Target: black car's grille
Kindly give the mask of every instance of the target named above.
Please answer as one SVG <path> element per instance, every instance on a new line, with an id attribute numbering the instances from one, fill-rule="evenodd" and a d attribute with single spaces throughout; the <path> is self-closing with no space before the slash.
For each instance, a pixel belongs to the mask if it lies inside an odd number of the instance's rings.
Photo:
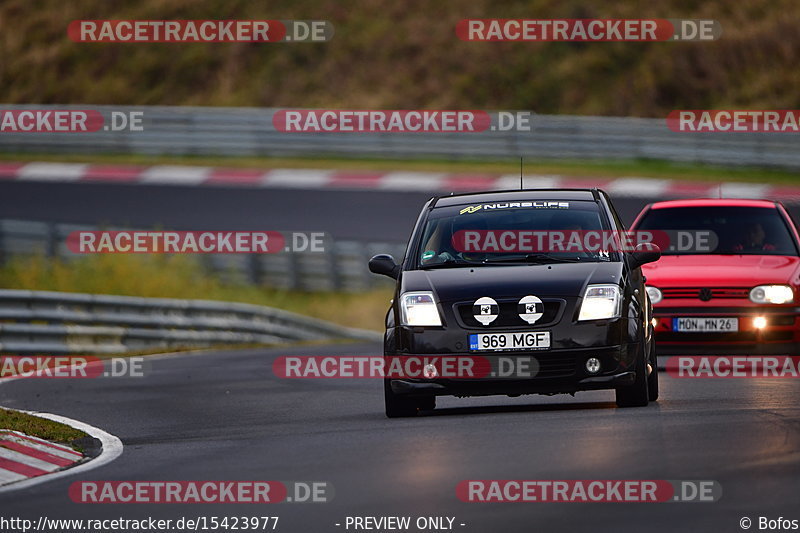
<path id="1" fill-rule="evenodd" d="M 573 356 L 536 356 L 540 367 L 536 377 L 564 377 L 574 375 L 576 370 L 576 358 Z"/>
<path id="2" fill-rule="evenodd" d="M 519 299 L 509 300 L 501 300 L 497 301 L 499 310 L 497 318 L 486 327 L 474 318 L 473 302 L 461 302 L 454 305 L 461 326 L 468 329 L 525 328 L 548 326 L 558 321 L 566 302 L 561 299 L 546 299 L 542 298 L 544 308 L 542 317 L 533 324 L 528 323 L 520 317 L 518 310 Z"/>
<path id="3" fill-rule="evenodd" d="M 738 287 L 713 287 L 709 288 L 699 287 L 672 287 L 670 288 L 662 288 L 661 291 L 664 299 L 676 298 L 709 300 L 714 299 L 748 299 L 750 288 Z"/>

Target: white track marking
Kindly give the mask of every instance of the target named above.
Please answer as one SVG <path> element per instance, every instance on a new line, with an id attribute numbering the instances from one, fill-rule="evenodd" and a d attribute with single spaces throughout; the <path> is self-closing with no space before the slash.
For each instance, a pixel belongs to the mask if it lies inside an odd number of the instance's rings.
<path id="1" fill-rule="evenodd" d="M 181 166 L 163 165 L 150 167 L 141 174 L 139 182 L 146 184 L 181 185 L 199 185 L 211 177 L 212 169 L 208 167 L 203 167 Z"/>
<path id="2" fill-rule="evenodd" d="M 330 170 L 308 169 L 277 169 L 266 173 L 260 182 L 260 186 L 271 187 L 302 188 L 318 189 L 326 187 L 330 182 L 332 177 L 335 172 Z"/>
<path id="3" fill-rule="evenodd" d="M 86 164 L 62 163 L 36 162 L 25 164 L 17 172 L 17 179 L 25 181 L 58 181 L 69 182 L 76 181 L 84 177 L 89 166 Z"/>
<path id="4" fill-rule="evenodd" d="M 449 175 L 442 173 L 410 172 L 391 172 L 382 176 L 377 182 L 377 188 L 387 190 L 405 190 L 409 191 L 420 190 L 440 190 L 445 187 L 444 181 Z"/>

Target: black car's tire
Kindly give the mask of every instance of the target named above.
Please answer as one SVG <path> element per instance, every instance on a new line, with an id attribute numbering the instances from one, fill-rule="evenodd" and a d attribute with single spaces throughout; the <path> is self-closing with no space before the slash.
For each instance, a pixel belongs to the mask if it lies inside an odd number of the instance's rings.
<path id="1" fill-rule="evenodd" d="M 650 351 L 651 355 L 649 359 L 652 366 L 652 371 L 648 378 L 648 400 L 651 402 L 655 402 L 659 397 L 659 380 L 657 358 L 654 339 L 651 339 Z"/>
<path id="2" fill-rule="evenodd" d="M 385 412 L 388 418 L 412 417 L 417 415 L 418 409 L 417 403 L 414 399 L 401 397 L 393 393 L 388 380 L 384 379 Z"/>
<path id="3" fill-rule="evenodd" d="M 634 369 L 636 374 L 635 380 L 632 385 L 616 389 L 616 403 L 618 407 L 640 407 L 647 406 L 649 401 L 648 384 L 649 380 L 646 373 L 646 361 L 648 357 L 646 353 L 646 348 L 642 347 L 641 352 L 638 356 Z"/>

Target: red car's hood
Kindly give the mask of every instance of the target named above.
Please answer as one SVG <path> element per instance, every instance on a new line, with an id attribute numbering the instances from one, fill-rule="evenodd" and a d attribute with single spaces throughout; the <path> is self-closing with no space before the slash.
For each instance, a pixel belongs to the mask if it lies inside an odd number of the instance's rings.
<path id="1" fill-rule="evenodd" d="M 657 262 L 644 265 L 642 269 L 647 278 L 647 284 L 659 287 L 692 287 L 696 286 L 711 287 L 744 287 L 770 283 L 791 283 L 796 282 L 800 269 L 800 257 L 771 255 L 664 255 Z"/>

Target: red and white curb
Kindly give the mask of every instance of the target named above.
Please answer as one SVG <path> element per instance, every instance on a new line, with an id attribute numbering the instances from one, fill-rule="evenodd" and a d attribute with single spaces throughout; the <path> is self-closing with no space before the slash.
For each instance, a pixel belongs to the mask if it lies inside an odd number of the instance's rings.
<path id="1" fill-rule="evenodd" d="M 314 169 L 258 169 L 168 165 L 146 166 L 39 162 L 21 163 L 0 161 L 0 180 L 49 182 L 104 183 L 188 186 L 227 186 L 260 188 L 341 189 L 402 191 L 460 192 L 486 190 L 518 189 L 519 175 L 476 174 L 456 173 L 353 171 Z M 524 183 L 527 188 L 581 188 L 600 187 L 615 196 L 648 197 L 695 197 L 768 198 L 792 202 L 800 201 L 800 187 L 738 182 L 712 182 L 671 180 L 642 177 L 604 178 L 537 174 L 525 176 Z"/>
<path id="2" fill-rule="evenodd" d="M 84 459 L 84 455 L 68 447 L 14 431 L 0 429 L 0 485 L 11 483 L 51 473 L 71 466 Z"/>
<path id="3" fill-rule="evenodd" d="M 17 490 L 62 477 L 72 475 L 102 466 L 116 459 L 123 452 L 123 445 L 118 438 L 104 431 L 84 423 L 54 414 L 25 411 L 18 411 L 64 424 L 84 432 L 101 442 L 101 454 L 88 460 L 82 454 L 67 447 L 10 430 L 0 430 L 0 493 L 12 490 Z"/>

